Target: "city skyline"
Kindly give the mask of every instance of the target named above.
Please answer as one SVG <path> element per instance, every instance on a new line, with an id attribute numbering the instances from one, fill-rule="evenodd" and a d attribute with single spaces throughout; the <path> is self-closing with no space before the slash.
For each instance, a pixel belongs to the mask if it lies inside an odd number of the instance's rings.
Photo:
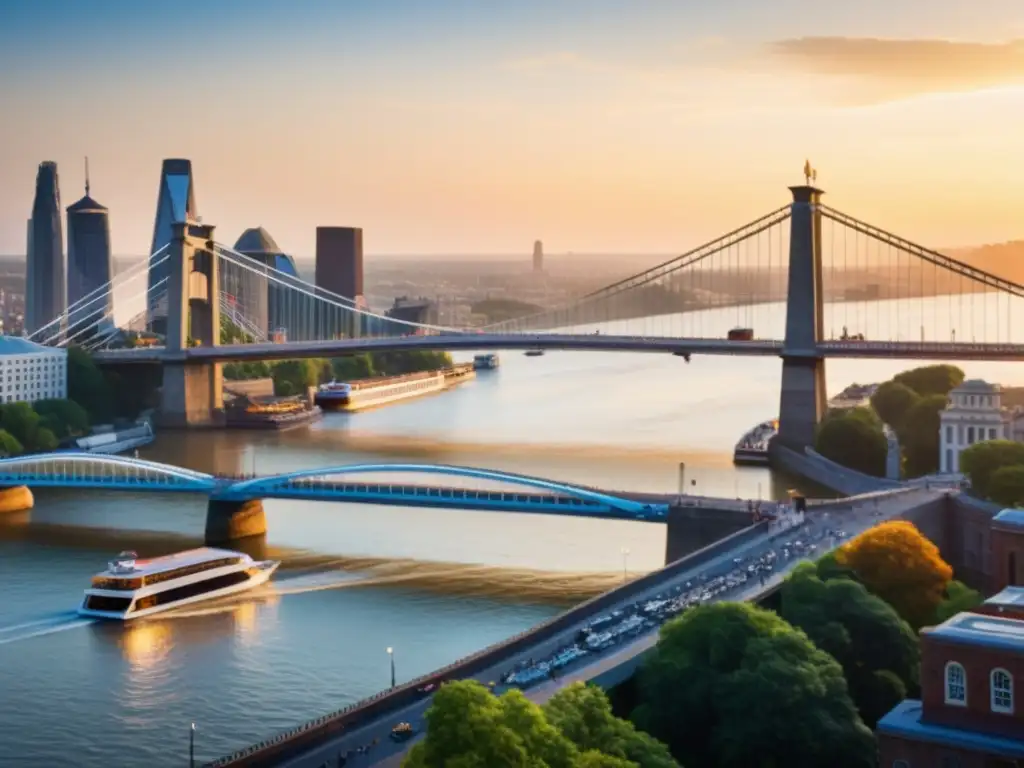
<path id="1" fill-rule="evenodd" d="M 203 11 L 203 32 L 177 41 L 178 19 L 199 6 L 139 7 L 118 0 L 95 10 L 53 0 L 12 9 L 0 33 L 0 54 L 5 98 L 21 106 L 24 119 L 0 149 L 0 173 L 10 181 L 0 192 L 0 253 L 21 253 L 34 168 L 47 159 L 72 169 L 65 182 L 80 187 L 80 158 L 87 154 L 104 170 L 104 200 L 115 216 L 113 252 L 144 255 L 151 241 L 156 174 L 164 157 L 190 158 L 203 181 L 203 214 L 231 240 L 255 220 L 264 222 L 287 252 L 312 257 L 316 225 L 357 222 L 365 229 L 367 254 L 525 254 L 539 237 L 552 253 L 674 253 L 786 201 L 785 184 L 798 182 L 805 157 L 817 167 L 830 203 L 937 248 L 975 245 L 1021 238 L 1016 212 L 1024 201 L 1024 181 L 1009 161 L 1024 149 L 1015 127 L 1024 112 L 1024 9 L 1014 0 L 978 2 L 864 2 L 857 7 L 824 9 L 805 0 L 783 0 L 770 6 L 742 0 L 689 9 L 648 2 L 521 3 L 512 8 L 480 8 L 449 1 L 423 7 L 400 0 L 364 8 L 352 3 L 225 3 Z M 185 82 L 182 114 L 188 115 L 190 98 L 206 118 L 169 119 L 162 107 Z M 170 69 L 153 52 L 173 46 L 183 64 Z M 272 39 L 277 54 L 269 61 L 260 45 Z M 210 45 L 213 55 L 190 56 Z"/>

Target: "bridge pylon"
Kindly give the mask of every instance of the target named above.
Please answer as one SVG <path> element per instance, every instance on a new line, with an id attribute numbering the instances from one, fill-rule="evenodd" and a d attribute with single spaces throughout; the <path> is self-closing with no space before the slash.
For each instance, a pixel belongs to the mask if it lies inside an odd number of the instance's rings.
<path id="1" fill-rule="evenodd" d="M 172 240 L 168 249 L 167 306 L 167 329 L 163 367 L 163 385 L 161 401 L 161 421 L 165 426 L 180 427 L 208 426 L 217 422 L 223 406 L 221 363 L 187 361 L 187 350 L 192 345 L 217 346 L 220 340 L 220 290 L 214 242 L 214 226 L 189 221 L 172 224 Z"/>
<path id="2" fill-rule="evenodd" d="M 792 187 L 791 225 L 786 324 L 782 356 L 783 364 L 779 416 L 778 441 L 787 447 L 799 450 L 814 444 L 815 433 L 827 407 L 824 356 L 818 351 L 818 344 L 824 337 L 824 311 L 820 201 L 824 191 L 809 185 Z"/>

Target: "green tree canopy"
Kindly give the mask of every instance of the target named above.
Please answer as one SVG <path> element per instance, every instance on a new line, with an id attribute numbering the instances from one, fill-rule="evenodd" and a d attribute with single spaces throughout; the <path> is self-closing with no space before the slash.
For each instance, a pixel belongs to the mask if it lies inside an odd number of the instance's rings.
<path id="1" fill-rule="evenodd" d="M 22 444 L 13 436 L 5 430 L 0 429 L 0 456 L 9 457 L 20 455 L 24 450 Z"/>
<path id="2" fill-rule="evenodd" d="M 898 381 L 893 380 L 882 383 L 871 397 L 871 405 L 882 421 L 890 426 L 898 432 L 908 413 L 921 397 L 913 389 Z"/>
<path id="3" fill-rule="evenodd" d="M 673 756 L 685 765 L 733 768 L 756 766 L 832 766 L 836 768 L 868 768 L 875 765 L 876 749 L 873 737 L 861 720 L 850 697 L 841 667 L 831 656 L 815 647 L 807 637 L 774 613 L 743 603 L 717 603 L 691 609 L 662 627 L 659 642 L 640 673 L 641 705 L 633 715 L 639 727 L 668 744 Z"/>
<path id="4" fill-rule="evenodd" d="M 940 414 L 946 407 L 948 400 L 946 394 L 923 396 L 909 411 L 898 434 L 903 451 L 906 473 L 912 477 L 928 474 L 938 470 L 940 446 Z"/>
<path id="5" fill-rule="evenodd" d="M 961 612 L 970 611 L 980 605 L 985 600 L 980 592 L 973 590 L 958 580 L 952 580 L 947 586 L 944 598 L 937 608 L 934 624 L 939 624 Z"/>
<path id="6" fill-rule="evenodd" d="M 819 453 L 829 459 L 849 468 L 878 477 L 885 477 L 888 442 L 877 417 L 867 409 L 855 408 L 829 415 L 819 427 L 815 447 Z"/>
<path id="7" fill-rule="evenodd" d="M 283 396 L 304 394 L 309 387 L 316 386 L 319 382 L 321 365 L 319 361 L 311 359 L 283 360 L 273 367 L 272 375 L 274 383 L 275 394 Z"/>
<path id="8" fill-rule="evenodd" d="M 84 408 L 72 400 L 64 399 L 48 399 L 35 402 L 32 407 L 41 418 L 41 425 L 49 430 L 60 440 L 70 437 L 83 435 L 89 431 L 89 417 Z"/>
<path id="9" fill-rule="evenodd" d="M 263 361 L 256 361 L 252 362 L 240 362 L 228 363 L 223 366 L 223 375 L 226 380 L 243 381 L 270 377 L 272 372 L 269 364 Z"/>
<path id="10" fill-rule="evenodd" d="M 364 353 L 335 358 L 330 361 L 333 378 L 338 381 L 350 381 L 368 378 L 378 375 L 375 363 L 374 356 L 368 353 Z"/>
<path id="11" fill-rule="evenodd" d="M 27 450 L 32 451 L 36 450 L 36 434 L 40 427 L 40 417 L 27 402 L 16 402 L 4 405 L 0 411 L 0 426 L 11 435 Z"/>
<path id="12" fill-rule="evenodd" d="M 964 371 L 955 366 L 946 364 L 919 367 L 903 372 L 894 377 L 893 381 L 905 385 L 922 397 L 937 395 L 946 397 L 952 389 L 963 383 L 965 376 Z"/>
<path id="13" fill-rule="evenodd" d="M 1024 464 L 999 467 L 993 472 L 989 481 L 989 491 L 988 495 L 991 500 L 1006 507 L 1016 507 L 1024 504 Z"/>
<path id="14" fill-rule="evenodd" d="M 637 730 L 632 723 L 618 718 L 613 715 L 608 698 L 601 689 L 581 683 L 574 683 L 553 696 L 543 708 L 548 721 L 581 750 L 585 752 L 591 751 L 632 762 L 644 768 L 678 768 L 679 764 L 674 760 L 666 746 L 647 734 Z"/>
<path id="15" fill-rule="evenodd" d="M 918 685 L 919 649 L 916 634 L 888 603 L 871 593 L 860 583 L 848 579 L 820 580 L 815 564 L 806 563 L 799 566 L 785 582 L 781 591 L 781 617 L 796 627 L 803 630 L 819 649 L 826 651 L 842 666 L 852 697 L 866 725 L 873 728 L 878 719 L 905 697 L 908 690 L 916 690 Z M 895 676 L 900 685 L 894 688 L 888 678 L 874 675 L 884 671 Z M 895 698 L 887 699 L 883 694 L 891 692 Z"/>
<path id="16" fill-rule="evenodd" d="M 993 474 L 1002 467 L 1024 465 L 1024 444 L 1007 440 L 993 440 L 973 444 L 962 451 L 960 455 L 960 466 L 963 473 L 969 477 L 973 492 L 983 498 L 989 498 L 991 491 L 990 483 Z"/>
<path id="17" fill-rule="evenodd" d="M 79 347 L 68 347 L 67 364 L 67 375 L 68 397 L 83 407 L 89 415 L 92 423 L 102 423 L 111 420 L 114 415 L 114 405 L 111 388 L 104 376 L 88 353 Z"/>
<path id="18" fill-rule="evenodd" d="M 40 452 L 44 452 L 56 450 L 59 446 L 59 442 L 57 438 L 51 430 L 44 426 L 39 426 L 35 431 L 32 441 L 32 450 Z"/>

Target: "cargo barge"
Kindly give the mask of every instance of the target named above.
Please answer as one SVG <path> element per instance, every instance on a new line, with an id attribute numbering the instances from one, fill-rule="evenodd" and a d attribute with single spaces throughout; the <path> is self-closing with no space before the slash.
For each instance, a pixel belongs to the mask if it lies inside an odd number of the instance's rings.
<path id="1" fill-rule="evenodd" d="M 344 382 L 333 381 L 320 386 L 314 396 L 314 402 L 322 409 L 356 411 L 388 404 L 438 392 L 475 376 L 474 363 L 462 363 L 438 370 Z"/>

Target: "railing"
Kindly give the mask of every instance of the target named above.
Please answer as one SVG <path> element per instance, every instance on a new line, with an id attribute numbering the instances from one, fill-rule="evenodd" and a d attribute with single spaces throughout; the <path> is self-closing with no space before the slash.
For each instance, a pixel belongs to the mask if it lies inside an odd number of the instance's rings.
<path id="1" fill-rule="evenodd" d="M 663 580 L 698 567 L 753 540 L 766 531 L 769 523 L 762 522 L 742 530 L 661 569 L 645 575 L 615 589 L 590 599 L 543 623 L 394 689 L 381 693 L 207 764 L 205 768 L 222 768 L 226 766 L 246 766 L 250 768 L 271 768 L 298 750 L 307 749 L 322 741 L 336 736 L 346 729 L 366 723 L 385 713 L 403 708 L 424 697 L 423 687 L 472 676 L 535 644 L 552 638 L 590 616 L 657 585 Z"/>

